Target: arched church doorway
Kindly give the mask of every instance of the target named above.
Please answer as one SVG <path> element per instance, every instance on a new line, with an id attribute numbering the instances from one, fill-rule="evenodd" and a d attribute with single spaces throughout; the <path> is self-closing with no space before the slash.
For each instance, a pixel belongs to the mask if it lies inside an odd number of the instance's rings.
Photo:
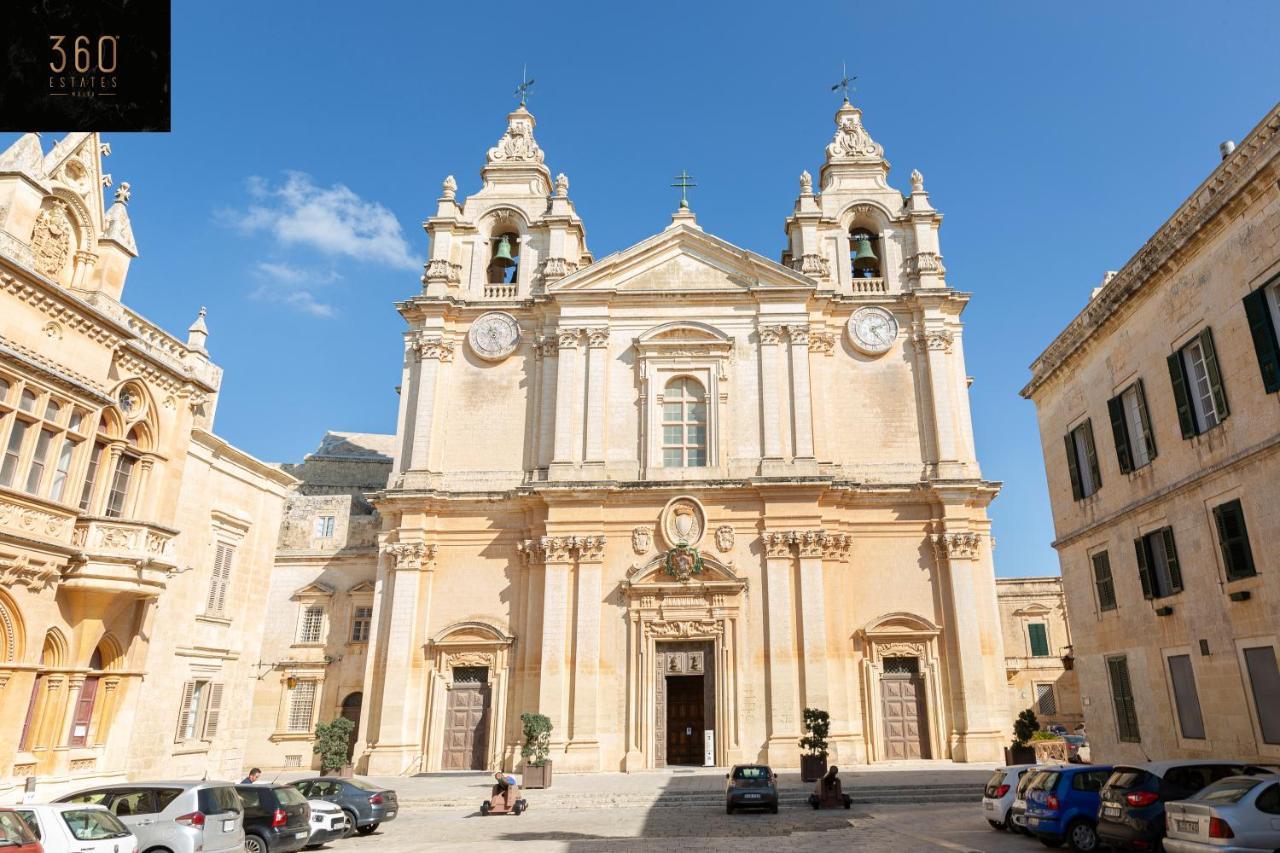
<path id="1" fill-rule="evenodd" d="M 456 666 L 451 668 L 452 680 L 448 687 L 448 696 L 446 710 L 442 770 L 483 770 L 487 768 L 488 738 L 491 691 L 489 681 L 489 668 L 485 666 Z"/>
<path id="2" fill-rule="evenodd" d="M 349 694 L 345 697 L 342 703 L 340 715 L 353 722 L 353 729 L 348 746 L 348 760 L 352 758 L 356 741 L 358 736 L 363 697 L 362 692 L 357 691 Z"/>
<path id="3" fill-rule="evenodd" d="M 889 657 L 883 659 L 883 674 L 881 678 L 885 744 L 885 758 L 889 760 L 924 759 L 931 758 L 928 734 L 928 718 L 926 706 L 925 688 L 919 668 L 919 660 L 915 657 Z"/>

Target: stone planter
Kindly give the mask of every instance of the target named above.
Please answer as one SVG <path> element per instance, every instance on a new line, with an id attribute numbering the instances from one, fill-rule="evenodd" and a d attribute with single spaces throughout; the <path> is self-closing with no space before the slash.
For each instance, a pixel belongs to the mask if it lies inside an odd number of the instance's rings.
<path id="1" fill-rule="evenodd" d="M 348 763 L 338 769 L 337 774 L 338 778 L 353 778 L 354 774 L 354 769 L 352 764 Z"/>
<path id="2" fill-rule="evenodd" d="M 1006 764 L 1011 765 L 1029 764 L 1038 763 L 1036 750 L 1031 746 L 1015 746 L 1006 749 Z"/>
<path id="3" fill-rule="evenodd" d="M 1060 739 L 1052 740 L 1037 740 L 1032 743 L 1036 764 L 1068 764 L 1069 757 L 1066 742 Z"/>
<path id="4" fill-rule="evenodd" d="M 822 778 L 825 774 L 828 766 L 826 757 L 819 755 L 801 755 L 801 773 L 802 781 L 807 782 L 815 782 Z"/>
<path id="5" fill-rule="evenodd" d="M 552 783 L 552 760 L 547 760 L 543 765 L 533 765 L 525 764 L 522 771 L 522 778 L 521 787 L 525 789 L 540 789 L 549 788 Z"/>

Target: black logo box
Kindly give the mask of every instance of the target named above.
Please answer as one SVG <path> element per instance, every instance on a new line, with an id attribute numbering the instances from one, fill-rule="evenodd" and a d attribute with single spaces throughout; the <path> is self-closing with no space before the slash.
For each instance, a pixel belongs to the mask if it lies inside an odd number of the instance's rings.
<path id="1" fill-rule="evenodd" d="M 0 14 L 0 47 L 4 52 L 4 68 L 0 70 L 0 131 L 113 131 L 169 132 L 171 117 L 171 0 L 9 0 Z"/>

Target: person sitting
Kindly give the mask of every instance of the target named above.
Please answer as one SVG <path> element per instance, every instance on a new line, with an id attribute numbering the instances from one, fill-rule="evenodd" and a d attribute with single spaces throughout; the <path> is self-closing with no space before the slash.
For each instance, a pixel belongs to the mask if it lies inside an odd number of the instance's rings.
<path id="1" fill-rule="evenodd" d="M 496 803 L 498 797 L 502 797 L 503 807 L 508 809 L 512 806 L 509 800 L 510 796 L 510 790 L 516 783 L 515 777 L 501 772 L 496 772 L 494 775 L 496 783 L 491 790 L 492 801 Z"/>
<path id="2" fill-rule="evenodd" d="M 843 794 L 841 782 L 838 777 L 838 767 L 832 765 L 823 777 L 816 783 L 814 791 L 810 796 L 808 800 L 813 809 L 842 807 L 846 809 L 850 808 L 852 800 L 851 796 Z"/>

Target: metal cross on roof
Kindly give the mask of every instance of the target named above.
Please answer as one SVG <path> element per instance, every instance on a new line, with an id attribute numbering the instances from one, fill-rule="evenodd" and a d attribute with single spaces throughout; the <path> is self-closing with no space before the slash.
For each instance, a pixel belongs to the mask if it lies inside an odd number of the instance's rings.
<path id="1" fill-rule="evenodd" d="M 522 75 L 522 81 L 517 88 L 514 93 L 520 99 L 519 104 L 522 107 L 526 105 L 527 98 L 532 87 L 535 81 L 528 78 L 527 71 L 527 63 L 523 66 Z"/>
<path id="2" fill-rule="evenodd" d="M 681 189 L 681 194 L 680 209 L 688 209 L 687 194 L 687 189 L 698 186 L 693 181 L 687 170 L 682 169 L 681 173 L 673 178 L 675 182 L 670 186 Z"/>
<path id="3" fill-rule="evenodd" d="M 836 84 L 831 87 L 832 92 L 839 91 L 843 91 L 843 101 L 849 102 L 849 91 L 856 88 L 852 86 L 852 82 L 857 79 L 856 75 L 852 77 L 848 75 L 847 70 L 846 63 L 842 60 L 842 78 Z"/>

